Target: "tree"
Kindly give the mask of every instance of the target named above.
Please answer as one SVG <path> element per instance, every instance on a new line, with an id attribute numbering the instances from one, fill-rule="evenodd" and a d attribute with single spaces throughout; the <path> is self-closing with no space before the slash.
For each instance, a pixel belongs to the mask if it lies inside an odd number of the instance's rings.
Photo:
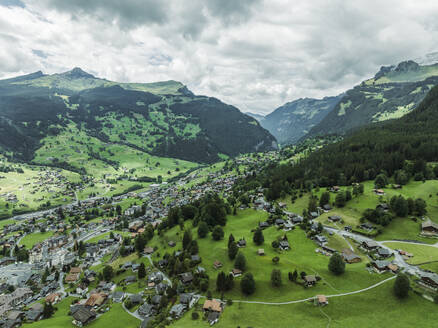
<path id="1" fill-rule="evenodd" d="M 257 228 L 254 234 L 253 239 L 254 243 L 257 245 L 259 245 L 263 244 L 264 240 L 264 238 L 262 230 L 259 228 Z"/>
<path id="2" fill-rule="evenodd" d="M 344 207 L 346 201 L 345 197 L 345 193 L 341 191 L 339 192 L 338 192 L 335 199 L 335 203 L 336 207 Z"/>
<path id="3" fill-rule="evenodd" d="M 279 264 L 278 263 L 280 260 L 281 259 L 277 256 L 276 256 L 272 258 L 272 262 L 275 264 Z"/>
<path id="4" fill-rule="evenodd" d="M 233 235 L 231 233 L 229 236 L 228 243 L 228 247 L 230 247 L 230 244 L 235 241 L 235 239 Z"/>
<path id="5" fill-rule="evenodd" d="M 399 273 L 401 274 L 398 274 L 394 284 L 394 291 L 395 295 L 399 298 L 404 298 L 408 296 L 408 294 L 410 287 L 409 279 L 405 274 Z"/>
<path id="6" fill-rule="evenodd" d="M 321 208 L 322 207 L 325 205 L 330 203 L 330 193 L 328 192 L 323 192 L 320 198 L 319 204 Z"/>
<path id="7" fill-rule="evenodd" d="M 253 294 L 256 288 L 255 282 L 252 274 L 250 273 L 246 273 L 243 277 L 241 281 L 241 290 L 244 294 L 249 295 Z"/>
<path id="8" fill-rule="evenodd" d="M 224 232 L 222 228 L 218 225 L 213 229 L 212 236 L 213 240 L 218 241 L 224 238 Z"/>
<path id="9" fill-rule="evenodd" d="M 375 187 L 378 188 L 384 188 L 388 184 L 388 180 L 387 176 L 383 173 L 377 175 L 375 179 Z"/>
<path id="10" fill-rule="evenodd" d="M 329 270 L 336 275 L 340 275 L 340 274 L 344 273 L 345 269 L 345 263 L 341 256 L 337 253 L 334 253 L 330 258 L 328 266 Z"/>
<path id="11" fill-rule="evenodd" d="M 207 235 L 209 231 L 209 229 L 207 223 L 203 221 L 201 221 L 198 227 L 198 231 L 197 231 L 199 239 L 200 238 L 205 238 Z"/>
<path id="12" fill-rule="evenodd" d="M 414 210 L 416 214 L 420 216 L 424 216 L 427 212 L 427 208 L 426 210 L 427 205 L 425 201 L 423 199 L 419 198 L 418 197 L 415 201 L 414 206 Z"/>
<path id="13" fill-rule="evenodd" d="M 46 319 L 50 318 L 53 314 L 54 314 L 55 310 L 51 303 L 46 303 L 48 302 L 44 303 L 43 312 L 43 318 Z"/>
<path id="14" fill-rule="evenodd" d="M 238 252 L 238 248 L 236 242 L 234 241 L 232 241 L 228 248 L 228 255 L 230 260 L 234 260 L 235 259 Z"/>
<path id="15" fill-rule="evenodd" d="M 236 258 L 235 263 L 235 268 L 240 269 L 238 270 L 244 271 L 246 268 L 246 259 L 243 253 L 239 252 Z"/>
<path id="16" fill-rule="evenodd" d="M 106 265 L 103 270 L 103 277 L 105 281 L 109 281 L 113 278 L 114 274 L 113 268 L 111 266 L 107 265 Z"/>
<path id="17" fill-rule="evenodd" d="M 192 239 L 191 232 L 188 230 L 187 229 L 184 233 L 182 243 L 183 249 L 186 250 L 188 248 L 191 243 Z"/>
<path id="18" fill-rule="evenodd" d="M 146 274 L 146 271 L 144 263 L 141 263 L 139 268 L 138 271 L 138 278 L 141 279 L 145 278 Z"/>
<path id="19" fill-rule="evenodd" d="M 317 210 L 317 201 L 315 196 L 311 196 L 309 199 L 308 208 L 308 212 L 316 212 Z"/>
<path id="20" fill-rule="evenodd" d="M 400 217 L 405 217 L 408 213 L 409 212 L 408 203 L 406 199 L 402 196 L 400 195 L 398 196 L 394 196 L 391 200 L 392 208 L 396 215 Z"/>
<path id="21" fill-rule="evenodd" d="M 273 269 L 271 273 L 271 282 L 274 287 L 278 287 L 281 286 L 282 283 L 281 278 L 281 271 L 277 269 Z"/>
<path id="22" fill-rule="evenodd" d="M 217 291 L 221 292 L 225 291 L 226 281 L 227 278 L 226 277 L 224 272 L 222 271 L 218 273 L 216 283 L 216 287 Z"/>

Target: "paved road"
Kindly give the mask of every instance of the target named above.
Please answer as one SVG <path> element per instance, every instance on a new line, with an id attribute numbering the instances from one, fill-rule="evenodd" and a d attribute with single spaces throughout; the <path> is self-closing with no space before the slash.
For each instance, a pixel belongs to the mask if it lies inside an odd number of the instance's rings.
<path id="1" fill-rule="evenodd" d="M 139 315 L 137 310 L 133 312 L 130 312 L 125 306 L 124 302 L 121 303 L 124 310 L 130 315 L 138 319 L 138 320 L 142 321 L 145 319 Z M 131 294 L 125 294 L 128 296 Z"/>
<path id="2" fill-rule="evenodd" d="M 159 272 L 163 275 L 165 282 L 166 280 L 171 288 L 172 286 L 172 282 L 164 272 L 160 271 Z M 146 256 L 153 267 L 155 267 L 152 260 L 150 255 L 148 255 Z"/>

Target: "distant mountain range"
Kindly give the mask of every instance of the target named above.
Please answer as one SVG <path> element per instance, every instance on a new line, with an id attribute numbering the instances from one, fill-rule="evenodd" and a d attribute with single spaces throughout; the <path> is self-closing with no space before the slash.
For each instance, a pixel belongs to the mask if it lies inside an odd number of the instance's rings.
<path id="1" fill-rule="evenodd" d="M 438 84 L 438 53 L 433 53 L 417 60 L 425 65 L 423 65 L 411 60 L 401 62 L 397 65 L 384 66 L 376 73 L 374 77 L 363 82 L 339 96 L 320 99 L 307 98 L 294 100 L 276 109 L 268 115 L 261 117 L 251 114 L 258 119 L 261 125 L 272 133 L 282 145 L 294 143 L 303 138 L 333 134 L 343 135 L 348 131 L 374 122 L 378 122 L 401 117 L 410 112 L 420 103 L 431 88 Z"/>
<path id="2" fill-rule="evenodd" d="M 124 145 L 138 152 L 145 152 L 153 155 L 183 159 L 198 162 L 213 162 L 221 158 L 247 152 L 273 150 L 277 147 L 276 139 L 254 119 L 242 113 L 235 107 L 226 104 L 215 98 L 195 95 L 180 82 L 170 81 L 151 83 L 119 83 L 96 77 L 78 68 L 64 73 L 48 75 L 39 72 L 0 81 L 0 150 L 4 155 L 17 160 L 60 163 L 66 160 L 58 153 L 49 151 L 58 140 L 68 140 L 65 149 L 76 149 L 84 144 L 84 138 L 95 141 L 103 149 L 110 144 Z M 96 157 L 99 152 L 94 149 L 88 150 Z M 48 144 L 49 138 L 53 142 L 49 148 Z M 84 137 L 79 141 L 79 135 Z"/>

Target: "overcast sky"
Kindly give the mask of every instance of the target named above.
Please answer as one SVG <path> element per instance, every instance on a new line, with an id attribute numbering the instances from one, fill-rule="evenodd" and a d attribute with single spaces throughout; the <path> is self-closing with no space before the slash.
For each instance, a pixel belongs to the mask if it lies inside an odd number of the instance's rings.
<path id="1" fill-rule="evenodd" d="M 370 0 L 363 1 L 317 0 L 259 0 L 10 0 L 0 0 L 0 79 L 40 70 L 46 73 L 62 72 L 77 66 L 97 76 L 117 81 L 150 82 L 173 79 L 186 84 L 193 92 L 216 97 L 245 111 L 267 113 L 286 102 L 302 97 L 320 97 L 339 94 L 363 80 L 374 75 L 381 66 L 424 55 L 438 50 L 438 1 Z"/>

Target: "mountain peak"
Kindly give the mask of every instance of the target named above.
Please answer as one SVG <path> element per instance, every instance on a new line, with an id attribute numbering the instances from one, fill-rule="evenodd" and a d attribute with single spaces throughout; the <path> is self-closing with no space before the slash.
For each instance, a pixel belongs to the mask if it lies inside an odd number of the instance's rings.
<path id="1" fill-rule="evenodd" d="M 80 68 L 78 67 L 76 67 L 71 70 L 63 73 L 61 75 L 72 78 L 95 78 L 93 75 L 86 72 Z"/>

